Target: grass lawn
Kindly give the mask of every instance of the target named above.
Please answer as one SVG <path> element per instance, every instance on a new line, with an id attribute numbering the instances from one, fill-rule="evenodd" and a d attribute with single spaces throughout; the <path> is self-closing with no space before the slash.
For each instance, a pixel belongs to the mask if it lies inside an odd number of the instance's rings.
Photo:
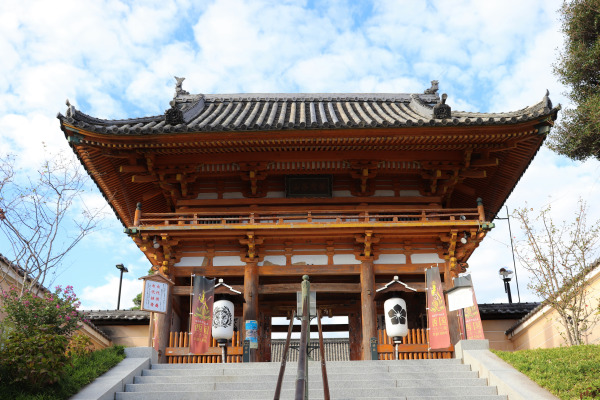
<path id="1" fill-rule="evenodd" d="M 124 350 L 122 346 L 115 346 L 108 348 L 90 353 L 92 354 L 79 357 L 75 356 L 72 359 L 72 365 L 66 368 L 63 378 L 56 384 L 46 389 L 42 392 L 34 393 L 29 392 L 21 386 L 7 386 L 0 383 L 0 399 L 23 400 L 62 400 L 67 399 L 78 392 L 83 387 L 116 365 L 125 358 Z"/>
<path id="2" fill-rule="evenodd" d="M 600 345 L 582 345 L 577 346 L 547 349 L 525 350 L 513 352 L 492 351 L 497 355 L 541 386 L 547 389 L 561 399 L 565 400 L 578 399 L 600 399 Z"/>

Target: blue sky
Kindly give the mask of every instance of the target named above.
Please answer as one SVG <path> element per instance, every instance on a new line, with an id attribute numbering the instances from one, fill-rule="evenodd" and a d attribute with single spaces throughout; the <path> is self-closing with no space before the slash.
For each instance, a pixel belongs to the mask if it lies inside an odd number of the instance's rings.
<path id="1" fill-rule="evenodd" d="M 558 13 L 561 0 L 497 1 L 262 1 L 222 0 L 197 2 L 187 1 L 22 1 L 5 0 L 0 3 L 0 151 L 17 153 L 19 168 L 31 169 L 42 156 L 42 141 L 53 151 L 69 150 L 55 115 L 64 111 L 67 97 L 81 111 L 106 119 L 163 114 L 174 92 L 174 75 L 187 77 L 183 88 L 193 93 L 287 92 L 422 92 L 436 78 L 454 110 L 479 111 L 511 111 L 539 102 L 549 88 L 553 102 L 569 106 L 551 69 L 562 43 Z M 142 286 L 136 278 L 146 273 L 149 263 L 123 232 L 120 223 L 111 215 L 103 229 L 85 239 L 69 257 L 54 284 L 73 284 L 85 308 L 115 308 L 119 278 L 116 263 L 123 263 L 131 270 L 124 278 L 122 304 L 125 308 Z M 557 220 L 569 217 L 575 209 L 577 197 L 588 199 L 591 206 L 599 193 L 599 162 L 574 163 L 543 149 L 538 155 L 508 201 L 509 209 L 526 204 L 535 208 L 551 203 Z M 506 223 L 498 220 L 497 226 L 470 260 L 479 302 L 498 302 L 506 299 L 497 271 L 502 266 L 512 267 Z M 519 268 L 521 299 L 533 300 L 526 288 L 527 274 Z M 94 205 L 104 201 L 96 191 L 87 196 Z M 599 217 L 597 209 L 591 208 L 591 222 Z M 513 221 L 513 234 L 518 237 L 518 225 Z M 1 241 L 0 252 L 8 252 Z"/>

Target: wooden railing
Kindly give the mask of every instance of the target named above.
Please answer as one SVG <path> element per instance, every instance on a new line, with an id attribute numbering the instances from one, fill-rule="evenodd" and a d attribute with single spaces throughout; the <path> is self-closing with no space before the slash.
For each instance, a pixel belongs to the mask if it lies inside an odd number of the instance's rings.
<path id="1" fill-rule="evenodd" d="M 358 210 L 352 211 L 344 210 L 308 211 L 276 211 L 254 212 L 245 211 L 227 212 L 214 212 L 190 213 L 186 212 L 168 213 L 140 213 L 139 226 L 152 226 L 195 225 L 199 226 L 214 225 L 230 226 L 242 224 L 247 225 L 270 225 L 277 226 L 305 224 L 318 225 L 345 224 L 384 224 L 421 223 L 445 221 L 468 224 L 479 221 L 479 211 L 473 207 L 468 209 L 418 209 L 384 212 L 370 212 L 366 210 Z"/>
<path id="2" fill-rule="evenodd" d="M 452 354 L 454 350 L 453 346 L 445 349 L 428 351 L 428 334 L 426 329 L 409 329 L 408 335 L 403 338 L 403 343 L 399 345 L 399 359 L 431 359 L 452 358 Z M 378 351 L 380 360 L 394 360 L 394 346 L 393 339 L 388 336 L 385 328 L 378 330 Z"/>
<path id="3" fill-rule="evenodd" d="M 167 347 L 165 352 L 167 359 L 167 363 L 171 364 L 190 363 L 222 363 L 221 349 L 217 344 L 215 339 L 211 339 L 211 346 L 207 352 L 199 355 L 195 355 L 189 354 L 189 332 L 170 332 L 169 347 Z M 240 332 L 235 332 L 232 341 L 233 345 L 227 347 L 227 363 L 242 363 L 243 349 L 240 339 Z"/>

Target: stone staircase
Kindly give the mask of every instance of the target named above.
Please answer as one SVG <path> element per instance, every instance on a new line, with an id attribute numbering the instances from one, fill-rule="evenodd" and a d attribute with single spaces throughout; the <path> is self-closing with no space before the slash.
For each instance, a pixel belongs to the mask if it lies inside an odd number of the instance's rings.
<path id="1" fill-rule="evenodd" d="M 331 399 L 398 399 L 402 400 L 433 399 L 498 400 L 506 400 L 506 396 L 497 395 L 497 388 L 488 386 L 486 380 L 477 377 L 477 372 L 472 372 L 469 365 L 464 365 L 457 359 L 434 360 L 327 362 L 327 370 Z M 134 377 L 134 383 L 126 385 L 126 392 L 116 393 L 115 400 L 143 399 L 147 400 L 228 399 L 273 399 L 280 363 L 249 363 L 245 364 L 156 364 L 142 371 L 142 375 Z M 316 362 L 309 362 L 309 396 L 310 400 L 324 398 L 320 364 Z M 297 364 L 288 362 L 281 395 L 281 399 L 293 399 Z"/>

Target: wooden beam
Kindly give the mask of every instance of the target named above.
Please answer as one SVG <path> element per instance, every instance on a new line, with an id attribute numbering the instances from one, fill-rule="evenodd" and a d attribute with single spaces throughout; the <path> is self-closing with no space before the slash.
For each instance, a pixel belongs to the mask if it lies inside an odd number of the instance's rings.
<path id="1" fill-rule="evenodd" d="M 316 203 L 321 204 L 356 204 L 365 203 L 370 204 L 383 203 L 406 204 L 420 204 L 441 203 L 441 196 L 401 196 L 399 197 L 347 197 L 325 198 L 313 199 L 315 198 L 291 198 L 285 199 L 288 205 L 294 204 L 311 205 Z M 281 206 L 282 199 L 273 198 L 264 198 L 260 199 L 252 198 L 241 198 L 239 199 L 224 199 L 212 200 L 184 199 L 178 200 L 176 206 L 199 207 L 213 206 L 217 205 L 221 207 L 226 206 L 244 206 L 257 204 Z"/>
<path id="2" fill-rule="evenodd" d="M 140 173 L 147 172 L 147 168 L 146 166 L 132 165 L 123 165 L 119 167 L 119 171 L 123 173 Z"/>
<path id="3" fill-rule="evenodd" d="M 349 324 L 322 324 L 322 328 L 323 332 L 338 332 L 349 331 Z M 271 325 L 271 331 L 280 333 L 281 332 L 287 332 L 289 327 L 289 322 L 288 325 Z M 293 332 L 301 332 L 301 325 L 293 325 Z M 311 324 L 311 330 L 314 330 L 315 326 Z M 311 291 L 312 289 L 312 283 L 311 285 Z"/>
<path id="4" fill-rule="evenodd" d="M 288 266 L 270 265 L 258 266 L 258 274 L 261 276 L 301 276 L 305 274 L 312 276 L 353 275 L 360 275 L 360 264 L 345 264 L 343 265 L 294 265 Z M 244 266 L 199 266 L 197 267 L 173 267 L 174 275 L 178 277 L 188 277 L 193 273 L 209 276 L 222 277 L 239 277 L 244 276 Z M 396 275 L 423 274 L 425 270 L 432 264 L 430 262 L 425 264 L 374 264 L 374 273 L 377 275 Z"/>
<path id="5" fill-rule="evenodd" d="M 357 283 L 311 283 L 310 287 L 311 291 L 333 293 L 360 293 L 360 285 Z M 259 294 L 265 294 L 294 293 L 300 291 L 300 283 L 285 283 L 283 284 L 264 284 L 259 286 Z"/>
<path id="6" fill-rule="evenodd" d="M 132 176 L 131 181 L 135 183 L 140 183 L 157 182 L 158 178 L 156 176 L 150 175 L 136 175 Z"/>
<path id="7" fill-rule="evenodd" d="M 470 165 L 474 167 L 489 167 L 498 166 L 499 164 L 499 159 L 494 157 L 495 158 L 488 158 L 476 160 L 472 160 L 470 161 Z"/>

